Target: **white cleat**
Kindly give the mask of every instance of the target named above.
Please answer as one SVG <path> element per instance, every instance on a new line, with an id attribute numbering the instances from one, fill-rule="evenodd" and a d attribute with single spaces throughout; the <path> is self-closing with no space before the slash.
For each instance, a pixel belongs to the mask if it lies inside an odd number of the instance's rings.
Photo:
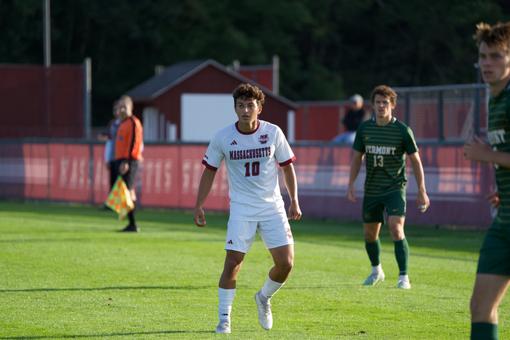
<path id="1" fill-rule="evenodd" d="M 373 286 L 380 282 L 384 281 L 385 280 L 385 276 L 384 272 L 380 271 L 373 273 L 368 276 L 363 283 L 364 286 Z"/>
<path id="2" fill-rule="evenodd" d="M 220 320 L 216 328 L 216 330 L 215 332 L 219 334 L 230 334 L 231 332 L 230 321 L 228 320 Z"/>
<path id="3" fill-rule="evenodd" d="M 259 296 L 260 292 L 255 293 L 255 301 L 257 305 L 258 315 L 259 325 L 266 330 L 270 330 L 272 328 L 273 322 L 270 302 L 268 299 L 267 303 L 263 303 L 260 297 Z"/>
<path id="4" fill-rule="evenodd" d="M 411 285 L 408 276 L 404 276 L 406 277 L 400 277 L 397 283 L 397 288 L 402 289 L 411 289 Z"/>

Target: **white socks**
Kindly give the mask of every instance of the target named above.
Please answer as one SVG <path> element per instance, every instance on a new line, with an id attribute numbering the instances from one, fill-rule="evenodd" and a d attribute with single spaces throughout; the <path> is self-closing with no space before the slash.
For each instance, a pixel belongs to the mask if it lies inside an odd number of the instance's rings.
<path id="1" fill-rule="evenodd" d="M 259 297 L 266 300 L 262 302 L 266 302 L 285 284 L 273 281 L 270 277 L 268 277 L 260 291 L 260 293 Z"/>
<path id="2" fill-rule="evenodd" d="M 236 291 L 236 289 L 228 289 L 218 288 L 218 292 L 219 304 L 218 308 L 219 318 L 221 320 L 230 320 L 230 316 L 232 308 L 232 306 Z"/>
<path id="3" fill-rule="evenodd" d="M 375 274 L 383 272 L 382 267 L 382 265 L 380 264 L 376 266 L 373 266 L 372 269 L 372 273 Z"/>
<path id="4" fill-rule="evenodd" d="M 236 289 L 228 289 L 218 288 L 218 293 L 219 303 L 218 308 L 219 320 L 230 320 L 231 311 L 234 298 L 235 297 Z M 284 283 L 275 282 L 268 277 L 260 291 L 259 297 L 265 303 L 282 287 Z"/>

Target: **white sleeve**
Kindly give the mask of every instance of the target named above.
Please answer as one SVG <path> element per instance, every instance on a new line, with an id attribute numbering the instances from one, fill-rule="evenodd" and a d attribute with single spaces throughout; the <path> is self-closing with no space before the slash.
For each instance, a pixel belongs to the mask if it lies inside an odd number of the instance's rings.
<path id="1" fill-rule="evenodd" d="M 202 162 L 206 167 L 212 170 L 216 170 L 219 168 L 224 157 L 224 154 L 221 147 L 220 139 L 216 134 L 211 141 L 207 149 Z"/>
<path id="2" fill-rule="evenodd" d="M 280 166 L 284 166 L 290 164 L 295 160 L 295 156 L 285 136 L 279 126 L 276 131 L 275 157 Z"/>

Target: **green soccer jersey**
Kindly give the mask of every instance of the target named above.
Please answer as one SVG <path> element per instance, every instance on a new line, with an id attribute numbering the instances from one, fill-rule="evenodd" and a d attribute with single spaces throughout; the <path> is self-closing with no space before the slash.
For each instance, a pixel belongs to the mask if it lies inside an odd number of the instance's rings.
<path id="1" fill-rule="evenodd" d="M 491 97 L 489 101 L 488 136 L 489 142 L 494 150 L 502 152 L 510 152 L 510 84 L 496 97 Z M 510 227 L 510 169 L 495 165 L 497 189 L 500 199 L 500 207 L 499 205 L 496 221 L 501 223 L 506 224 Z"/>
<path id="2" fill-rule="evenodd" d="M 353 146 L 353 149 L 365 154 L 366 173 L 365 186 L 365 196 L 376 196 L 386 194 L 389 192 L 404 189 L 407 182 L 406 171 L 406 154 L 411 154 L 418 151 L 412 130 L 407 126 L 393 117 L 389 123 L 383 126 L 378 126 L 374 118 L 364 122 L 358 128 Z"/>

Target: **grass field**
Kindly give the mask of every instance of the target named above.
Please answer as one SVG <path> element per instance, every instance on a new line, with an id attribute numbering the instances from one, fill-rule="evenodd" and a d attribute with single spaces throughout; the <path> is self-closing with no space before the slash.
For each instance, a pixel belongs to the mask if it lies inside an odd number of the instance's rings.
<path id="1" fill-rule="evenodd" d="M 123 225 L 112 213 L 91 207 L 45 204 L 0 202 L 0 339 L 34 339 L 101 338 L 128 339 L 177 338 L 202 339 L 223 337 L 213 333 L 217 320 L 217 283 L 222 267 L 224 255 L 223 247 L 226 215 L 208 214 L 208 228 L 201 229 L 194 227 L 191 213 L 143 210 L 137 215 L 143 232 L 136 234 L 116 233 Z M 413 288 L 409 291 L 395 289 L 397 273 L 392 244 L 385 228 L 382 240 L 382 261 L 387 280 L 378 286 L 367 288 L 360 285 L 370 269 L 363 245 L 360 224 L 306 219 L 293 225 L 296 247 L 295 268 L 287 284 L 273 299 L 274 328 L 268 333 L 258 326 L 253 294 L 261 287 L 272 261 L 261 241 L 257 240 L 247 257 L 240 275 L 233 313 L 231 338 L 244 339 L 270 338 L 279 339 L 467 339 L 470 325 L 468 307 L 482 232 L 452 231 L 407 225 L 406 232 L 411 247 L 410 274 Z M 506 298 L 500 310 L 500 339 L 510 338 L 509 315 L 510 307 Z"/>

